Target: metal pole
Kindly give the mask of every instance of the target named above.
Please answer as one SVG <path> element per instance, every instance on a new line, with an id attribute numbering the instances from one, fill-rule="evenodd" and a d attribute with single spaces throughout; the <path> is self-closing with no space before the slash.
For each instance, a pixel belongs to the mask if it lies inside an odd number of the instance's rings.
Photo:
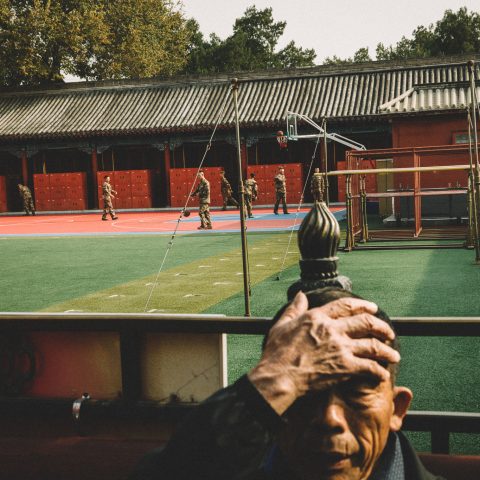
<path id="1" fill-rule="evenodd" d="M 324 164 L 325 184 L 325 202 L 329 207 L 329 190 L 328 167 L 328 162 L 327 143 L 326 120 L 324 117 L 323 122 L 323 126 L 322 126 L 324 134 L 323 140 L 324 152 Z"/>
<path id="2" fill-rule="evenodd" d="M 392 173 L 419 172 L 437 171 L 441 171 L 470 170 L 470 166 L 465 164 L 460 165 L 455 165 L 447 166 L 443 165 L 437 166 L 415 167 L 382 168 L 372 169 L 364 169 L 352 170 L 354 169 L 333 171 L 328 172 L 328 176 L 340 176 L 373 174 Z"/>
<path id="3" fill-rule="evenodd" d="M 362 219 L 362 241 L 363 243 L 368 241 L 369 234 L 368 229 L 367 207 L 366 206 L 366 177 L 360 177 L 360 189 L 361 207 L 360 211 Z"/>
<path id="4" fill-rule="evenodd" d="M 347 220 L 347 227 L 346 238 L 345 251 L 352 251 L 355 246 L 353 218 L 352 194 L 351 191 L 351 177 L 349 174 L 346 178 L 346 198 Z"/>
<path id="5" fill-rule="evenodd" d="M 473 140 L 475 156 L 475 166 L 474 177 L 476 200 L 477 203 L 476 208 L 478 216 L 480 209 L 480 169 L 478 149 L 478 143 L 477 120 L 476 116 L 475 93 L 476 86 L 475 81 L 474 68 L 475 64 L 473 60 L 471 60 L 467 63 L 470 80 L 471 98 L 471 113 L 473 136 Z M 480 256 L 479 239 L 477 236 L 476 241 L 476 262 L 480 264 Z"/>
<path id="6" fill-rule="evenodd" d="M 241 234 L 242 250 L 243 277 L 244 285 L 245 316 L 250 317 L 250 283 L 248 267 L 248 254 L 246 236 L 245 208 L 244 195 L 244 188 L 242 170 L 241 148 L 240 141 L 239 116 L 238 109 L 238 80 L 235 78 L 231 80 L 232 86 L 232 92 L 234 104 L 235 114 L 236 139 L 237 147 L 238 170 L 239 176 L 239 189 L 240 211 Z"/>
<path id="7" fill-rule="evenodd" d="M 479 232 L 476 194 L 475 179 L 475 171 L 473 165 L 473 158 L 472 127 L 472 122 L 469 107 L 467 110 L 468 127 L 469 149 L 469 153 L 470 171 L 468 176 L 469 198 L 470 199 L 469 206 L 469 223 L 472 243 L 476 253 L 476 262 L 480 255 Z"/>

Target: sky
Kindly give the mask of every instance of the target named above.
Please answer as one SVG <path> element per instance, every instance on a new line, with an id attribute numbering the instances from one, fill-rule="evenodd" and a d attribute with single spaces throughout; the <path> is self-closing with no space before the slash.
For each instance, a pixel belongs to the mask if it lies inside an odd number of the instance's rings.
<path id="1" fill-rule="evenodd" d="M 182 0 L 185 15 L 196 19 L 203 34 L 207 36 L 211 33 L 215 33 L 223 39 L 231 35 L 235 19 L 242 16 L 247 7 L 254 5 L 260 10 L 272 6 L 274 21 L 287 21 L 287 26 L 279 44 L 280 49 L 293 39 L 297 46 L 314 49 L 317 54 L 315 62 L 320 65 L 326 57 L 335 55 L 341 58 L 351 57 L 360 47 L 369 47 L 370 55 L 374 59 L 376 46 L 380 42 L 387 46 L 397 43 L 403 36 L 410 37 L 414 29 L 420 25 L 427 26 L 441 19 L 446 9 L 456 10 L 465 5 L 469 11 L 480 11 L 480 0 L 295 0 Z"/>

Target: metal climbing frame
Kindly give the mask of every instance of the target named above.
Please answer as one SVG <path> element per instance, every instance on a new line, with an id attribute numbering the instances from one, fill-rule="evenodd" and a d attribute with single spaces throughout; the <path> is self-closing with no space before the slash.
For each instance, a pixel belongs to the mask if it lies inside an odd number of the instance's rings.
<path id="1" fill-rule="evenodd" d="M 460 155 L 468 157 L 470 145 L 448 145 L 435 147 L 400 148 L 347 152 L 346 170 L 329 172 L 328 176 L 344 176 L 347 216 L 347 232 L 345 249 L 349 251 L 355 248 L 397 248 L 390 245 L 386 247 L 376 246 L 360 247 L 358 243 L 365 243 L 371 240 L 399 240 L 418 239 L 422 234 L 422 239 L 463 239 L 462 243 L 448 245 L 453 246 L 472 247 L 477 244 L 475 232 L 472 195 L 473 188 L 471 164 L 437 165 L 433 163 L 440 156 L 451 158 Z M 423 229 L 422 223 L 421 202 L 423 197 L 434 196 L 447 196 L 451 199 L 455 195 L 467 195 L 468 215 L 467 228 L 457 227 L 453 228 Z M 413 229 L 405 235 L 406 230 L 399 231 L 392 228 L 373 231 L 369 229 L 367 219 L 367 198 L 378 199 L 390 199 L 398 205 L 401 197 L 413 200 L 413 214 L 414 222 Z M 405 174 L 413 174 L 412 186 L 391 188 L 383 192 L 366 191 L 366 175 L 381 175 L 390 174 L 399 178 Z M 469 172 L 465 174 L 465 186 L 451 185 L 438 188 L 422 188 L 421 181 L 422 173 L 432 172 L 439 175 L 443 172 L 455 170 Z M 409 164 L 403 168 L 384 168 L 362 169 L 362 161 L 366 159 L 380 160 L 385 159 L 401 159 L 402 165 Z M 421 245 L 421 248 L 438 248 L 438 245 Z M 413 248 L 407 246 L 401 248 Z"/>

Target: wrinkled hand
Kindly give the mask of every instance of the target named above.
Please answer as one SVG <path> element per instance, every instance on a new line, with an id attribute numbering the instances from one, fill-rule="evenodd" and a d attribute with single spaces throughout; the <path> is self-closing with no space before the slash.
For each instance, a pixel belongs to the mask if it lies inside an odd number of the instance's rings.
<path id="1" fill-rule="evenodd" d="M 281 415 L 295 400 L 309 391 L 323 390 L 353 375 L 363 374 L 373 376 L 381 380 L 388 380 L 390 376 L 389 371 L 376 362 L 383 361 L 396 364 L 400 359 L 398 352 L 382 342 L 394 339 L 394 333 L 387 323 L 375 317 L 377 306 L 369 301 L 352 298 L 343 298 L 309 310 L 306 296 L 300 292 L 269 333 L 265 349 L 258 364 L 249 374 L 249 378 L 252 383 L 277 413 Z"/>

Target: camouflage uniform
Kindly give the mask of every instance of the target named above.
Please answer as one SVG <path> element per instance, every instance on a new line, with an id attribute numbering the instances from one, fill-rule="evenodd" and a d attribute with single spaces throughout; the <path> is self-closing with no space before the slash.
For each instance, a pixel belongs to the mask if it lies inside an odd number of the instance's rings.
<path id="1" fill-rule="evenodd" d="M 314 201 L 321 202 L 323 201 L 323 197 L 325 186 L 324 175 L 318 172 L 315 172 L 312 177 L 310 186 L 312 194 Z"/>
<path id="2" fill-rule="evenodd" d="M 252 201 L 256 201 L 258 194 L 258 187 L 257 183 L 253 177 L 247 179 L 244 184 L 245 188 L 245 204 L 247 212 L 249 218 L 253 218 L 252 211 Z"/>
<path id="3" fill-rule="evenodd" d="M 112 203 L 112 192 L 116 194 L 117 192 L 113 189 L 109 181 L 104 181 L 102 187 L 103 198 L 104 206 L 103 211 L 102 220 L 107 220 L 107 214 L 111 214 L 110 215 L 113 221 L 118 218 L 115 213 Z"/>
<path id="4" fill-rule="evenodd" d="M 227 206 L 228 204 L 232 204 L 237 207 L 239 207 L 239 205 L 235 198 L 232 195 L 232 188 L 229 182 L 223 174 L 221 177 L 221 190 L 223 201 L 223 210 L 227 210 Z"/>
<path id="5" fill-rule="evenodd" d="M 18 186 L 21 197 L 22 195 L 23 202 L 23 206 L 26 213 L 26 215 L 31 215 L 29 214 L 35 215 L 35 209 L 30 189 L 27 186 L 19 184 Z"/>
<path id="6" fill-rule="evenodd" d="M 287 209 L 286 200 L 286 176 L 282 173 L 278 173 L 274 178 L 275 189 L 276 195 L 276 202 L 274 208 L 274 213 L 278 215 L 278 209 L 280 201 L 282 202 L 283 211 L 284 215 L 289 213 Z"/>
<path id="7" fill-rule="evenodd" d="M 203 177 L 201 177 L 198 186 L 192 194 L 193 197 L 198 194 L 199 200 L 199 214 L 201 222 L 199 229 L 212 229 L 209 210 L 210 206 L 210 183 Z"/>

